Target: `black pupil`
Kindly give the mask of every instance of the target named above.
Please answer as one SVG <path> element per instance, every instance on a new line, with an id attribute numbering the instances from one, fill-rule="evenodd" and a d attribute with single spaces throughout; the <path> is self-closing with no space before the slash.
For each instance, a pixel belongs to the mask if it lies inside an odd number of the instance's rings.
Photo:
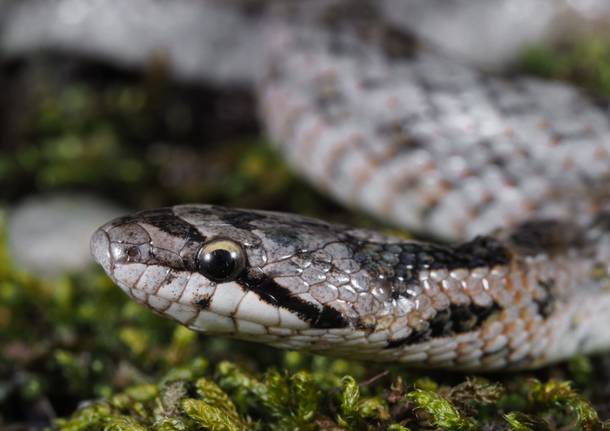
<path id="1" fill-rule="evenodd" d="M 224 249 L 218 249 L 204 254 L 201 266 L 203 271 L 211 278 L 218 280 L 224 279 L 231 275 L 236 268 L 237 262 L 236 256 L 230 252 Z"/>

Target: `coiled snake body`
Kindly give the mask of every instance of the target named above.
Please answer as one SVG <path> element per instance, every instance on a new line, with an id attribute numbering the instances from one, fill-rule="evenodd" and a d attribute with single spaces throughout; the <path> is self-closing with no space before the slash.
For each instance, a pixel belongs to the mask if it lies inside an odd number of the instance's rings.
<path id="1" fill-rule="evenodd" d="M 566 85 L 525 78 L 501 78 L 482 73 L 449 58 L 414 47 L 404 33 L 362 17 L 340 15 L 331 17 L 279 19 L 269 36 L 268 71 L 260 86 L 261 110 L 270 133 L 295 168 L 338 199 L 404 225 L 451 241 L 475 238 L 457 245 L 439 245 L 405 240 L 294 215 L 202 205 L 185 205 L 146 211 L 111 221 L 95 232 L 91 244 L 92 254 L 116 283 L 135 300 L 195 330 L 332 355 L 383 361 L 400 361 L 414 366 L 485 370 L 534 367 L 578 353 L 610 347 L 610 213 L 605 212 L 610 174 L 610 125 L 606 113 Z"/>

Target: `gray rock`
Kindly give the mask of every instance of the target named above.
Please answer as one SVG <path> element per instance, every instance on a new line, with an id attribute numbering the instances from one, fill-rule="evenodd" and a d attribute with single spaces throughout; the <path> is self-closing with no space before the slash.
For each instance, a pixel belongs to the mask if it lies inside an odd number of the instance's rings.
<path id="1" fill-rule="evenodd" d="M 89 239 L 94 230 L 108 220 L 126 212 L 113 205 L 90 196 L 74 194 L 36 196 L 25 200 L 9 211 L 8 223 L 9 249 L 17 265 L 37 274 L 45 276 L 53 276 L 68 271 L 75 271 L 85 268 L 92 260 L 89 250 Z"/>
<path id="2" fill-rule="evenodd" d="M 570 39 L 590 30 L 602 31 L 607 30 L 610 17 L 610 2 L 604 0 L 383 0 L 383 10 L 387 19 L 397 25 L 407 27 L 433 47 L 475 65 L 487 67 L 500 67 L 513 60 L 518 53 L 530 44 Z"/>
<path id="3" fill-rule="evenodd" d="M 0 49 L 5 56 L 17 56 L 40 50 L 56 50 L 109 60 L 126 67 L 139 68 L 159 57 L 165 58 L 176 78 L 195 81 L 208 81 L 214 84 L 250 84 L 262 69 L 262 32 L 264 21 L 220 2 L 208 0 L 53 0 L 16 0 L 5 5 L 2 33 L 0 37 Z"/>

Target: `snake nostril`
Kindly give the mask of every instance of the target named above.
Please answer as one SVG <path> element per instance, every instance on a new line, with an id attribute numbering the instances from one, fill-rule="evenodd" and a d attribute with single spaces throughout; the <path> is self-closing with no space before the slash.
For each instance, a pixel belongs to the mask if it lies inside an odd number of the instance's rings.
<path id="1" fill-rule="evenodd" d="M 137 259 L 140 255 L 140 251 L 138 247 L 136 246 L 131 246 L 133 247 L 129 247 L 126 251 L 126 253 L 128 260 L 133 260 Z"/>

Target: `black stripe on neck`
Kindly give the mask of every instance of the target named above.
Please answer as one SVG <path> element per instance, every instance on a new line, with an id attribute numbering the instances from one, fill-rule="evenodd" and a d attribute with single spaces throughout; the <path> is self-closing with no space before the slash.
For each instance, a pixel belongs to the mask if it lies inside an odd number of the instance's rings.
<path id="1" fill-rule="evenodd" d="M 339 311 L 327 305 L 317 306 L 292 295 L 289 289 L 281 286 L 272 279 L 264 275 L 255 274 L 254 271 L 246 271 L 235 281 L 247 290 L 252 291 L 258 295 L 261 300 L 271 305 L 284 308 L 296 314 L 302 319 L 310 323 L 311 327 L 320 329 L 343 328 L 349 326 L 348 321 L 343 317 Z"/>

